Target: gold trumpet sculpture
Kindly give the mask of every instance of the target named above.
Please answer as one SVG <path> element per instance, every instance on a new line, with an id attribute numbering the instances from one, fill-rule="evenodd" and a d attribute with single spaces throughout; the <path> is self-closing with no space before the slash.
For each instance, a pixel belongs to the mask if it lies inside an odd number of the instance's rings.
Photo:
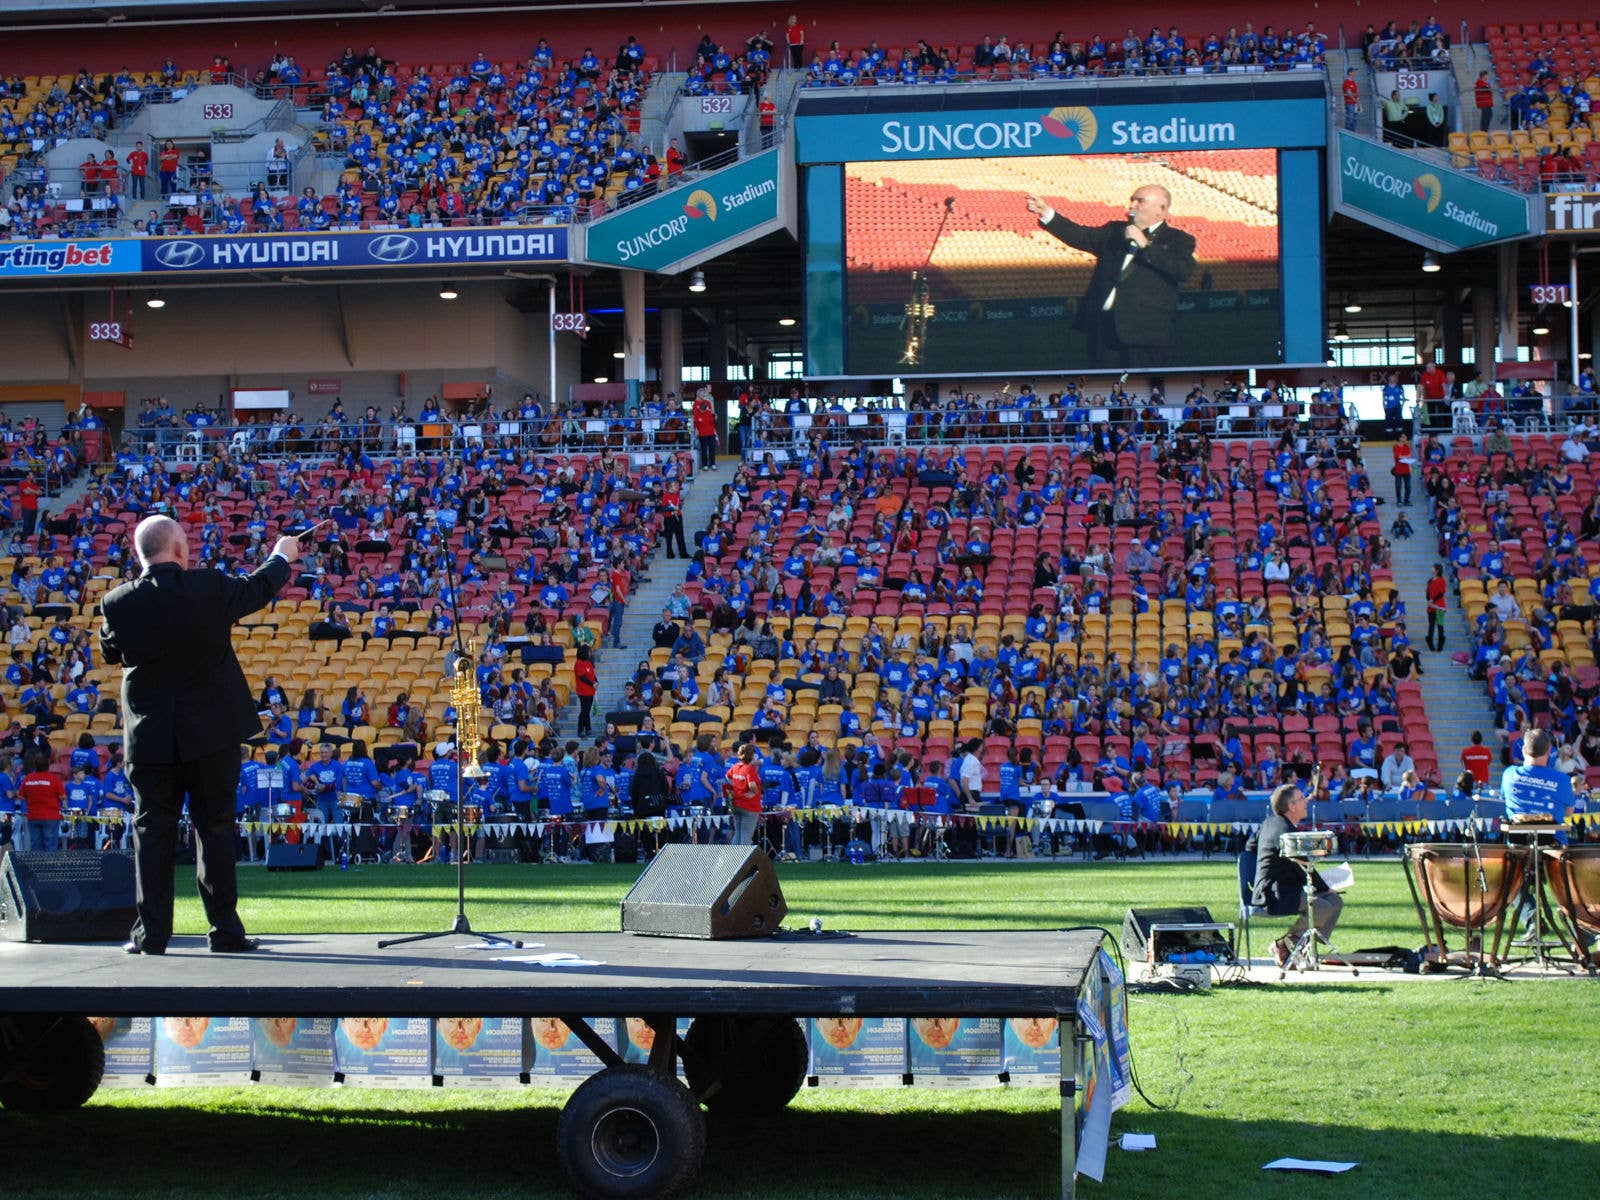
<path id="1" fill-rule="evenodd" d="M 485 773 L 479 758 L 481 745 L 480 733 L 481 699 L 475 669 L 478 659 L 478 643 L 474 640 L 468 644 L 467 654 L 457 658 L 451 683 L 451 699 L 456 712 L 457 760 L 462 778 L 481 779 Z"/>

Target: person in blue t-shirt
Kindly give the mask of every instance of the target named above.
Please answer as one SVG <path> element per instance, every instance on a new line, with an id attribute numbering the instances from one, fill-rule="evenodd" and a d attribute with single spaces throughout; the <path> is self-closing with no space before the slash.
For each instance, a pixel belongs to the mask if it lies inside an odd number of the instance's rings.
<path id="1" fill-rule="evenodd" d="M 1548 764 L 1553 743 L 1550 732 L 1539 728 L 1528 728 L 1521 735 L 1521 764 L 1506 768 L 1502 775 L 1501 792 L 1508 820 L 1513 823 L 1554 823 L 1561 827 L 1554 836 L 1561 845 L 1567 842 L 1565 823 L 1576 807 L 1576 799 L 1570 777 Z M 1535 914 L 1535 897 L 1531 885 L 1523 893 L 1518 903 L 1517 921 L 1525 936 L 1532 930 Z"/>

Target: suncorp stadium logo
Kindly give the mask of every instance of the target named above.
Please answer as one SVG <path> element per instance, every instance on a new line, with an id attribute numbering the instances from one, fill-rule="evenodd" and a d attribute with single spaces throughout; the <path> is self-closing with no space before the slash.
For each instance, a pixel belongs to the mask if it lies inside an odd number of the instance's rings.
<path id="1" fill-rule="evenodd" d="M 1412 191 L 1415 196 L 1424 201 L 1427 211 L 1431 213 L 1437 209 L 1441 201 L 1443 189 L 1440 179 L 1431 173 L 1426 173 L 1415 178 L 1412 182 Z"/>
<path id="2" fill-rule="evenodd" d="M 371 257 L 378 261 L 388 263 L 401 263 L 414 258 L 418 252 L 418 244 L 414 238 L 401 234 L 388 234 L 373 240 L 367 249 Z"/>
<path id="3" fill-rule="evenodd" d="M 1041 122 L 1046 133 L 1058 139 L 1076 141 L 1081 149 L 1088 150 L 1098 135 L 1098 122 L 1092 109 L 1085 107 L 1072 107 L 1060 106 L 1045 114 Z"/>
<path id="4" fill-rule="evenodd" d="M 206 257 L 206 250 L 200 243 L 186 240 L 179 240 L 162 244 L 155 250 L 155 260 L 162 266 L 176 270 L 191 269 L 200 265 Z"/>
<path id="5" fill-rule="evenodd" d="M 713 222 L 717 219 L 718 209 L 716 199 L 705 189 L 697 189 L 688 196 L 684 206 L 684 214 L 692 219 L 707 219 Z"/>

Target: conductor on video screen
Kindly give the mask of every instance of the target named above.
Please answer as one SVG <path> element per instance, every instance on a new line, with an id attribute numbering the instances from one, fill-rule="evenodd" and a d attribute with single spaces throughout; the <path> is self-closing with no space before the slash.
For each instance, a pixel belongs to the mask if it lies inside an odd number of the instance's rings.
<path id="1" fill-rule="evenodd" d="M 1173 365 L 1178 288 L 1195 271 L 1195 238 L 1168 223 L 1171 194 L 1158 184 L 1139 187 L 1130 198 L 1127 223 L 1115 221 L 1096 226 L 1081 225 L 1059 214 L 1043 199 L 1030 195 L 1026 204 L 1047 232 L 1068 245 L 1095 255 L 1097 262 L 1087 290 L 1079 304 L 1075 326 L 1088 334 L 1089 368 L 1143 368 Z"/>

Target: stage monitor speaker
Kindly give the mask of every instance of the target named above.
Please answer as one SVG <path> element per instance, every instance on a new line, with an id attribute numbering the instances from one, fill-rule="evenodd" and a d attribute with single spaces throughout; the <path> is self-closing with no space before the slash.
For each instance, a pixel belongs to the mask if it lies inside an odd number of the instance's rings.
<path id="1" fill-rule="evenodd" d="M 320 846 L 310 841 L 297 844 L 278 843 L 268 844 L 265 864 L 268 871 L 305 871 L 319 869 L 322 865 Z"/>
<path id="2" fill-rule="evenodd" d="M 1233 956 L 1226 925 L 1215 923 L 1207 907 L 1133 908 L 1127 909 L 1122 930 L 1122 947 L 1128 960 L 1153 964 L 1165 962 L 1169 954 L 1202 951 L 1216 955 L 1219 961 L 1231 961 Z M 1151 932 L 1153 926 L 1162 927 L 1153 938 Z"/>
<path id="3" fill-rule="evenodd" d="M 709 846 L 674 844 L 664 846 L 621 902 L 622 931 L 643 934 L 717 940 L 771 935 L 776 932 L 788 910 L 772 862 L 764 852 L 753 846 Z"/>
<path id="4" fill-rule="evenodd" d="M 112 852 L 70 851 L 66 852 L 12 852 L 0 860 L 0 938 L 14 941 L 53 942 L 121 941 L 129 936 L 136 917 L 135 863 L 130 855 Z"/>

